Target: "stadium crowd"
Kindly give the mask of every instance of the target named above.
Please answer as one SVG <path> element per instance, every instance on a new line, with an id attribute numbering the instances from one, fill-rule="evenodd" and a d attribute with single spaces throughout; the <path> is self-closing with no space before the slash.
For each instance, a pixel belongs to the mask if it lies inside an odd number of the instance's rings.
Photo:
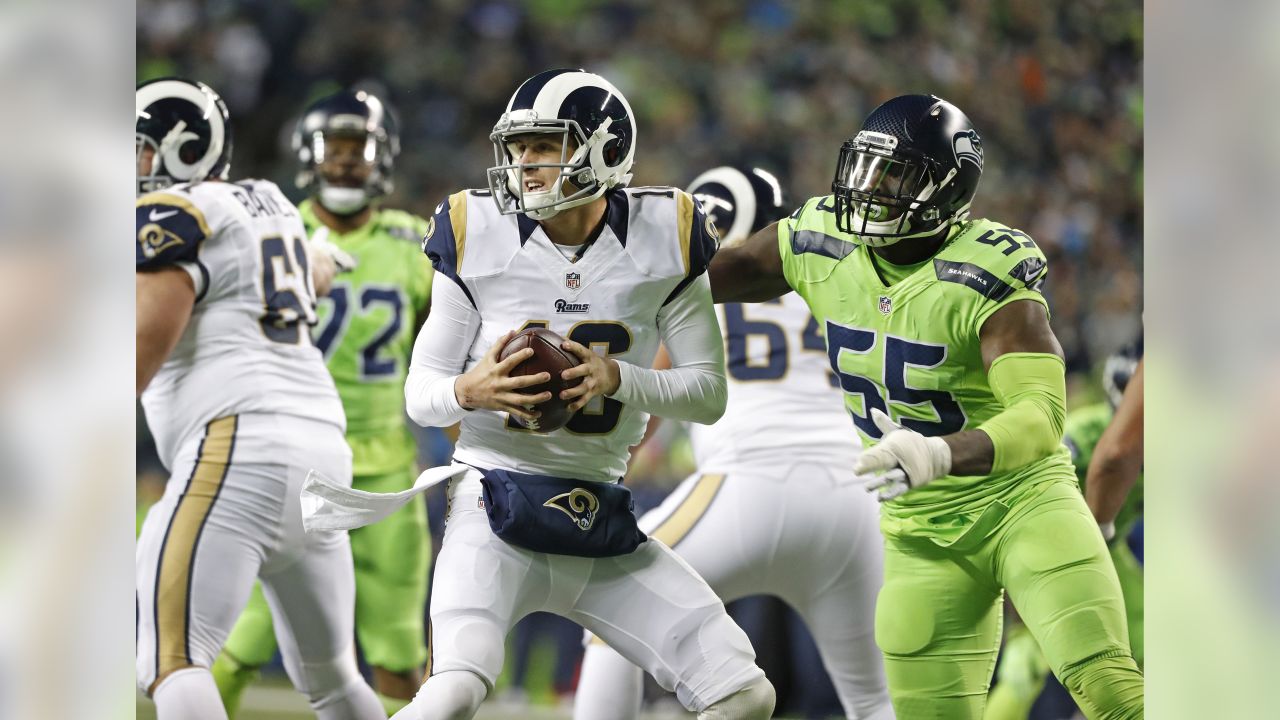
<path id="1" fill-rule="evenodd" d="M 665 4 L 659 13 L 642 0 L 439 0 L 425 4 L 407 0 L 258 2 L 252 1 L 145 0 L 138 7 L 138 71 L 141 79 L 175 73 L 200 78 L 223 93 L 236 119 L 236 175 L 265 176 L 290 189 L 295 165 L 286 141 L 304 103 L 343 84 L 361 83 L 384 92 L 399 114 L 403 149 L 394 204 L 425 214 L 453 187 L 481 185 L 492 154 L 487 136 L 508 91 L 537 68 L 581 66 L 612 78 L 636 106 L 641 147 L 635 183 L 681 185 L 706 166 L 752 160 L 778 170 L 794 199 L 827 192 L 839 145 L 874 105 L 901 92 L 933 92 L 966 108 L 982 134 L 989 165 L 974 215 L 1009 218 L 1036 239 L 1052 263 L 1047 290 L 1071 372 L 1082 373 L 1137 334 L 1141 291 L 1142 197 L 1141 6 L 1118 0 L 1093 0 L 1064 4 L 1019 0 L 873 0 L 851 3 L 714 0 Z"/>

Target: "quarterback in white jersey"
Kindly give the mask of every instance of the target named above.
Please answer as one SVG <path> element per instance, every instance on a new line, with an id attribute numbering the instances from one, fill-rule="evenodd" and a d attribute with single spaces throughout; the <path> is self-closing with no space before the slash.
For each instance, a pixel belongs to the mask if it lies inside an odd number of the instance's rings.
<path id="1" fill-rule="evenodd" d="M 635 122 L 625 98 L 603 78 L 583 71 L 553 70 L 532 77 L 517 89 L 493 133 L 497 165 L 489 170 L 490 190 L 454 193 L 438 208 L 424 244 L 437 272 L 430 313 L 415 346 L 406 392 L 408 414 L 420 424 L 443 426 L 462 420 L 454 461 L 469 467 L 450 485 L 446 531 L 432 586 L 430 676 L 410 706 L 394 716 L 398 720 L 472 717 L 502 670 L 505 635 L 519 619 L 537 610 L 560 614 L 605 637 L 703 718 L 766 719 L 773 709 L 773 689 L 755 663 L 749 641 L 705 582 L 662 543 L 642 538 L 620 482 L 631 446 L 640 440 L 649 414 L 708 423 L 720 418 L 725 400 L 723 354 L 704 268 L 716 249 L 716 233 L 690 195 L 671 188 L 626 189 L 635 149 Z M 517 329 L 544 326 L 568 338 L 563 347 L 581 362 L 564 377 L 582 377 L 582 384 L 561 394 L 575 414 L 564 428 L 541 433 L 522 428 L 538 416 L 529 406 L 551 395 L 519 395 L 518 390 L 548 381 L 548 374 L 509 378 L 509 371 L 533 352 L 525 348 L 499 363 L 498 352 Z M 520 540 L 497 523 L 498 505 L 527 503 L 533 533 Z M 625 547 L 579 545 L 591 528 L 626 526 L 639 538 Z M 649 369 L 660 342 L 670 348 L 675 367 L 661 372 Z M 539 552 L 529 546 L 551 537 L 563 537 L 563 545 Z M 569 490 L 545 502 L 533 494 L 548 486 Z M 625 497 L 611 515 L 604 510 L 618 497 Z"/>
<path id="2" fill-rule="evenodd" d="M 880 652 L 874 642 L 874 609 L 883 574 L 883 546 L 878 527 L 877 502 L 856 482 L 852 470 L 859 448 L 828 366 L 825 343 L 804 301 L 793 293 L 766 304 L 722 304 L 721 325 L 727 350 L 729 393 L 726 415 L 712 425 L 689 425 L 698 470 L 640 521 L 641 530 L 669 545 L 700 574 L 725 602 L 756 594 L 776 595 L 793 607 L 810 628 L 848 718 L 884 720 L 893 717 Z M 718 167 L 700 175 L 689 188 L 722 232 L 726 244 L 736 243 L 786 214 L 780 187 L 773 175 L 756 168 Z M 610 647 L 596 639 L 588 643 L 575 704 L 574 720 L 621 720 L 637 717 L 641 702 L 642 672 Z"/>
<path id="3" fill-rule="evenodd" d="M 139 197 L 136 204 L 137 388 L 162 461 L 171 473 L 163 498 L 148 511 L 136 551 L 138 685 L 155 699 L 159 718 L 227 718 L 209 670 L 258 576 L 279 619 L 287 671 L 321 718 L 386 718 L 377 699 L 358 672 L 352 639 L 354 592 L 353 570 L 346 534 L 303 535 L 298 495 L 310 466 L 350 482 L 351 456 L 343 435 L 345 420 L 337 392 L 305 325 L 314 319 L 315 299 L 303 227 L 298 212 L 273 183 L 257 180 L 225 182 L 230 153 L 229 118 L 221 99 L 202 83 L 168 78 L 140 85 L 136 94 Z"/>

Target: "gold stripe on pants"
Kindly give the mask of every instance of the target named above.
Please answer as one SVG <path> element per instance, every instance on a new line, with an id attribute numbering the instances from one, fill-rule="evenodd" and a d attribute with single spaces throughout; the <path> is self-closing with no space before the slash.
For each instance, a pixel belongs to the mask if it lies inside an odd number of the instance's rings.
<path id="1" fill-rule="evenodd" d="M 650 536 L 672 547 L 682 540 L 703 516 L 721 487 L 726 476 L 722 474 L 703 474 L 696 482 L 693 488 L 676 509 Z"/>
<path id="2" fill-rule="evenodd" d="M 175 670 L 192 665 L 189 643 L 192 573 L 195 556 L 201 533 L 225 480 L 235 442 L 237 415 L 213 420 L 208 424 L 188 483 L 176 505 L 161 547 L 155 589 L 154 605 L 157 652 L 156 683 Z"/>

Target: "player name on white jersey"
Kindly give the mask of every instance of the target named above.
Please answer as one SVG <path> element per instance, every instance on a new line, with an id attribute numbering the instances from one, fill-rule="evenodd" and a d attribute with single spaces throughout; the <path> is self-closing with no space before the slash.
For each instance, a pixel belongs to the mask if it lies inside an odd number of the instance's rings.
<path id="1" fill-rule="evenodd" d="M 287 414 L 345 427 L 344 413 L 332 380 L 310 338 L 308 323 L 314 321 L 315 299 L 304 242 L 306 234 L 296 209 L 272 182 L 249 180 L 238 183 L 216 182 L 181 184 L 138 198 L 139 271 L 174 265 L 188 271 L 196 287 L 196 303 L 180 340 L 143 395 L 142 402 L 162 459 L 169 468 L 182 441 L 200 432 L 211 419 L 242 413 Z"/>

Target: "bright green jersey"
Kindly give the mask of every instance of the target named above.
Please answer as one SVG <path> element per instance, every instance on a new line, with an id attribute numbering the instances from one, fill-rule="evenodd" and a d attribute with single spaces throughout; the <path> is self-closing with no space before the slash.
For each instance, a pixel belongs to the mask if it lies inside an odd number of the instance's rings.
<path id="1" fill-rule="evenodd" d="M 1064 442 L 1070 452 L 1080 487 L 1084 490 L 1088 468 L 1095 448 L 1103 433 L 1113 417 L 1113 411 L 1108 403 L 1103 402 L 1079 408 L 1067 415 L 1064 427 Z M 1119 538 L 1126 537 L 1137 519 L 1142 515 L 1143 501 L 1143 480 L 1140 474 L 1138 480 L 1127 497 L 1115 521 Z"/>
<path id="2" fill-rule="evenodd" d="M 844 390 L 846 407 L 865 443 L 874 444 L 882 435 L 870 419 L 871 408 L 879 408 L 907 427 L 931 437 L 976 428 L 1004 409 L 989 386 L 978 334 L 985 320 L 1001 307 L 1025 299 L 1048 306 L 1039 290 L 1047 270 L 1046 258 L 1026 234 L 987 220 L 973 220 L 956 227 L 937 254 L 896 281 L 882 282 L 870 250 L 836 228 L 833 199 L 829 196 L 813 198 L 779 226 L 779 248 L 787 281 L 805 299 L 825 334 L 828 356 Z M 883 505 L 882 527 L 888 535 L 924 535 L 948 545 L 977 523 L 990 530 L 1016 498 L 1041 482 L 1073 479 L 1068 451 L 1062 446 L 1051 455 L 1010 472 L 986 476 L 946 476 Z"/>
<path id="3" fill-rule="evenodd" d="M 337 275 L 328 296 L 321 299 L 318 309 L 319 322 L 313 329 L 313 339 L 324 354 L 347 415 L 347 437 L 353 451 L 353 473 L 358 476 L 392 472 L 414 462 L 415 447 L 405 423 L 403 389 L 415 333 L 428 306 L 433 270 L 420 247 L 428 221 L 403 211 L 376 208 L 369 222 L 354 232 L 339 235 L 320 223 L 311 200 L 306 200 L 299 207 L 309 235 L 327 234 L 327 239 L 353 256 L 358 264 L 354 270 Z"/>

